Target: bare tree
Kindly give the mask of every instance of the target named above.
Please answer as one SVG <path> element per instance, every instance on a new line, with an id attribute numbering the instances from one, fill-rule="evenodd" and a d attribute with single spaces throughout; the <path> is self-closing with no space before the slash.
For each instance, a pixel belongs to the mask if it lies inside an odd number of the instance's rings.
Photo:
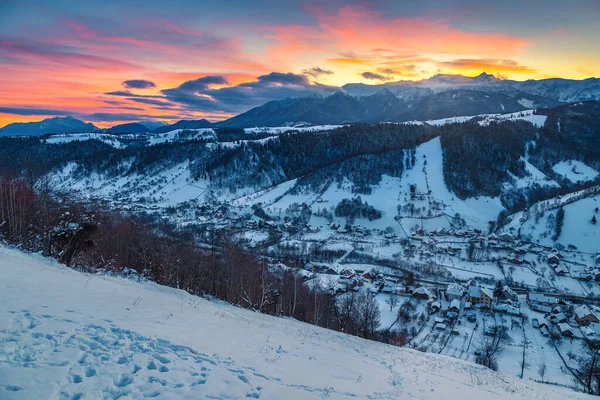
<path id="1" fill-rule="evenodd" d="M 390 308 L 390 312 L 399 304 L 399 300 L 398 296 L 394 294 L 390 294 L 390 296 L 385 300 L 386 304 L 388 304 Z"/>
<path id="2" fill-rule="evenodd" d="M 545 363 L 544 362 L 540 362 L 540 363 L 538 366 L 537 372 L 541 379 L 542 383 L 544 382 L 544 378 L 546 373 L 546 369 L 547 367 Z"/>
<path id="3" fill-rule="evenodd" d="M 497 359 L 504 349 L 506 345 L 512 342 L 512 340 L 508 334 L 507 328 L 503 326 L 500 326 L 495 328 L 495 333 L 492 335 L 486 335 L 482 334 L 479 339 L 479 354 L 476 358 L 475 362 L 496 371 L 498 368 Z"/>

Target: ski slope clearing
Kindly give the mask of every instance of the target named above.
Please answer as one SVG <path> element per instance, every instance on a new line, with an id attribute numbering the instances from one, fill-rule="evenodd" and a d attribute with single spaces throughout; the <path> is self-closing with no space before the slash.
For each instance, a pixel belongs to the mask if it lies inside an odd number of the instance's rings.
<path id="1" fill-rule="evenodd" d="M 567 179 L 574 183 L 580 181 L 587 181 L 595 179 L 598 175 L 598 172 L 592 168 L 581 162 L 576 160 L 571 160 L 567 161 L 563 161 L 557 164 L 552 167 L 553 171 L 561 175 Z"/>
<path id="2" fill-rule="evenodd" d="M 580 399 L 588 396 L 495 373 L 477 365 L 443 356 L 422 353 L 368 341 L 286 319 L 268 316 L 192 296 L 184 292 L 150 283 L 76 272 L 39 257 L 0 246 L 0 399 L 105 399 L 128 398 L 195 399 L 202 398 L 225 399 L 257 398 L 266 399 L 336 399 L 359 398 L 382 399 L 431 399 L 450 398 L 473 399 Z"/>
<path id="3" fill-rule="evenodd" d="M 564 205 L 564 220 L 561 234 L 557 241 L 565 246 L 573 245 L 580 251 L 588 253 L 597 253 L 600 240 L 600 224 L 591 222 L 594 215 L 600 220 L 600 213 L 596 212 L 596 208 L 600 207 L 600 195 L 595 195 Z M 520 230 L 521 234 L 524 239 L 550 247 L 556 246 L 553 237 L 555 229 L 556 214 L 559 208 L 555 208 L 545 212 L 537 218 L 530 218 L 520 225 Z M 519 230 L 519 217 L 513 219 L 512 226 Z"/>
<path id="4" fill-rule="evenodd" d="M 484 114 L 472 116 L 461 116 L 425 121 L 428 125 L 438 126 L 455 123 L 462 123 L 467 122 L 475 118 L 479 118 L 478 123 L 483 126 L 486 126 L 493 122 L 510 121 L 522 120 L 527 121 L 538 127 L 542 127 L 545 123 L 547 117 L 543 115 L 534 115 L 535 110 L 525 110 L 522 111 L 504 114 Z"/>

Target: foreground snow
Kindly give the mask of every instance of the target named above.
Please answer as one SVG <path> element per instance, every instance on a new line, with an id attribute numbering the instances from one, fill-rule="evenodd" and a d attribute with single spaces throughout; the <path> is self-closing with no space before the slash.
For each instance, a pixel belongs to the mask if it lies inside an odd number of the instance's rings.
<path id="1" fill-rule="evenodd" d="M 479 366 L 442 356 L 420 353 L 363 340 L 286 319 L 275 318 L 192 296 L 182 291 L 118 278 L 82 274 L 37 257 L 0 246 L 0 399 L 153 398 L 212 398 L 221 399 L 254 398 L 270 399 L 351 398 L 391 399 L 408 398 L 429 399 L 452 398 L 470 399 L 509 398 L 544 399 L 581 398 L 586 396 L 494 373 Z"/>

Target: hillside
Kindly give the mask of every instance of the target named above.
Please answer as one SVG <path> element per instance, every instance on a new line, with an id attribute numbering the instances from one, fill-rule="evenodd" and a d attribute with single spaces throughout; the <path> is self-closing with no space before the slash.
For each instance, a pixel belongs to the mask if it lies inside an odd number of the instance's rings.
<path id="1" fill-rule="evenodd" d="M 0 136 L 38 136 L 50 133 L 64 133 L 87 132 L 93 132 L 99 130 L 91 123 L 86 123 L 69 116 L 67 117 L 62 117 L 50 118 L 37 122 L 22 123 L 18 122 L 12 123 L 0 128 Z"/>
<path id="2" fill-rule="evenodd" d="M 496 373 L 481 366 L 447 357 L 398 348 L 326 330 L 285 318 L 276 318 L 190 295 L 184 292 L 130 279 L 80 273 L 34 255 L 29 255 L 0 246 L 0 397 L 4 399 L 153 397 L 160 398 L 214 398 L 309 399 L 313 398 L 430 399 L 449 398 L 474 399 L 579 399 L 588 396 Z"/>

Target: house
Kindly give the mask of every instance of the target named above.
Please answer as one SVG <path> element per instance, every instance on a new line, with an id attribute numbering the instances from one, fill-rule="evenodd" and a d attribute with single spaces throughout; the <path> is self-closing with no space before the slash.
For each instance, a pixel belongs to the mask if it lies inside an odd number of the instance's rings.
<path id="1" fill-rule="evenodd" d="M 453 300 L 452 300 L 450 305 L 448 309 L 450 311 L 459 312 L 460 310 L 460 301 L 459 299 L 455 299 Z"/>
<path id="2" fill-rule="evenodd" d="M 375 277 L 371 274 L 368 272 L 366 274 L 365 272 L 362 276 L 364 280 L 369 282 L 373 280 Z"/>
<path id="3" fill-rule="evenodd" d="M 559 265 L 554 266 L 554 270 L 557 275 L 561 275 L 562 276 L 567 275 L 568 271 L 569 272 L 567 268 L 563 265 L 559 264 Z"/>
<path id="4" fill-rule="evenodd" d="M 594 279 L 594 276 L 590 273 L 586 272 L 582 272 L 578 274 L 578 279 L 586 281 L 590 281 Z"/>
<path id="5" fill-rule="evenodd" d="M 436 323 L 436 325 L 434 327 L 435 330 L 443 331 L 446 330 L 447 326 L 445 323 Z"/>
<path id="6" fill-rule="evenodd" d="M 553 314 L 550 318 L 551 322 L 560 324 L 566 322 L 568 318 L 567 317 L 564 313 L 560 313 L 558 314 Z"/>
<path id="7" fill-rule="evenodd" d="M 506 313 L 510 315 L 518 316 L 521 315 L 521 310 L 518 308 L 508 304 L 498 304 L 493 307 L 494 311 L 502 312 Z"/>
<path id="8" fill-rule="evenodd" d="M 596 323 L 600 322 L 597 316 L 591 311 L 587 305 L 582 305 L 575 310 L 575 320 L 579 325 L 586 326 L 590 325 L 592 323 Z"/>
<path id="9" fill-rule="evenodd" d="M 581 328 L 581 330 L 588 340 L 597 342 L 600 341 L 600 324 L 598 323 L 592 323 L 588 326 L 585 326 Z"/>
<path id="10" fill-rule="evenodd" d="M 464 293 L 464 289 L 462 286 L 455 284 L 450 284 L 446 290 L 446 297 L 448 301 L 451 301 L 455 299 L 461 299 Z"/>
<path id="11" fill-rule="evenodd" d="M 554 307 L 551 312 L 553 313 L 551 314 L 558 314 L 563 312 L 563 307 L 561 305 L 557 305 L 559 306 Z"/>
<path id="12" fill-rule="evenodd" d="M 558 303 L 558 299 L 556 297 L 548 296 L 542 293 L 528 293 L 527 298 L 528 301 L 530 305 L 534 305 L 552 306 Z M 551 311 L 551 307 L 550 309 L 549 313 Z"/>
<path id="13" fill-rule="evenodd" d="M 523 261 L 520 257 L 516 256 L 514 256 L 510 258 L 509 257 L 508 261 L 513 264 L 517 264 L 518 265 L 523 263 Z"/>
<path id="14" fill-rule="evenodd" d="M 549 313 L 552 311 L 552 307 L 547 305 L 536 304 L 534 303 L 535 304 L 530 304 L 530 306 L 531 310 L 544 313 Z"/>
<path id="15" fill-rule="evenodd" d="M 548 264 L 553 265 L 558 265 L 560 261 L 560 258 L 558 254 L 555 253 L 551 253 L 547 255 L 546 260 Z"/>
<path id="16" fill-rule="evenodd" d="M 509 287 L 505 285 L 503 288 L 502 293 L 502 297 L 505 299 L 513 301 L 518 301 L 518 296 L 516 292 Z"/>
<path id="17" fill-rule="evenodd" d="M 437 301 L 433 301 L 429 306 L 431 314 L 432 313 L 438 312 L 441 308 L 441 304 Z"/>
<path id="18" fill-rule="evenodd" d="M 574 336 L 574 332 L 573 328 L 566 323 L 559 323 L 558 326 L 559 331 L 562 336 L 572 337 Z"/>
<path id="19" fill-rule="evenodd" d="M 476 286 L 470 286 L 468 290 L 468 301 L 474 304 L 479 304 L 483 306 L 490 307 L 492 303 L 493 297 L 493 292 L 489 289 Z"/>
<path id="20" fill-rule="evenodd" d="M 413 297 L 426 300 L 435 298 L 435 297 L 427 288 L 423 287 L 418 287 L 420 288 L 415 289 L 412 294 Z"/>
<path id="21" fill-rule="evenodd" d="M 455 311 L 447 311 L 446 313 L 446 317 L 450 320 L 456 320 L 454 319 L 458 318 L 459 313 Z"/>
<path id="22" fill-rule="evenodd" d="M 496 326 L 488 326 L 486 327 L 485 328 L 483 334 L 489 336 L 495 336 L 496 334 Z"/>

